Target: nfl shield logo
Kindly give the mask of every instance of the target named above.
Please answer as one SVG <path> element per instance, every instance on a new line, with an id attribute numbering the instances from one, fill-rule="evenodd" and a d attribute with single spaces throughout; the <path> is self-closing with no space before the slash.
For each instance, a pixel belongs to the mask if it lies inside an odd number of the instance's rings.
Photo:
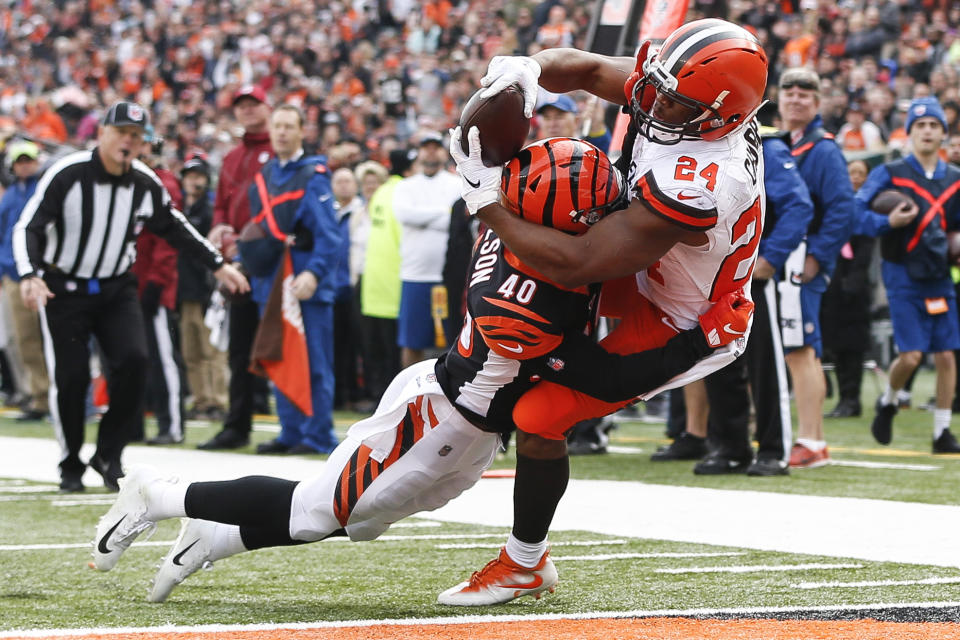
<path id="1" fill-rule="evenodd" d="M 128 115 L 132 121 L 139 121 L 143 120 L 144 114 L 142 109 L 139 105 L 131 104 L 128 110 Z"/>

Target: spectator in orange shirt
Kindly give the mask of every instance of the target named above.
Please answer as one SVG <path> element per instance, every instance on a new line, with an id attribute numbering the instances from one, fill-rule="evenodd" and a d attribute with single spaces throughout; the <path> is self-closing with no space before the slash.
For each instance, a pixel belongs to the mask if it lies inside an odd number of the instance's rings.
<path id="1" fill-rule="evenodd" d="M 61 117 L 53 110 L 45 99 L 37 99 L 28 103 L 26 107 L 26 115 L 21 124 L 24 130 L 31 136 L 41 140 L 62 143 L 68 139 L 68 133 L 66 127 Z"/>

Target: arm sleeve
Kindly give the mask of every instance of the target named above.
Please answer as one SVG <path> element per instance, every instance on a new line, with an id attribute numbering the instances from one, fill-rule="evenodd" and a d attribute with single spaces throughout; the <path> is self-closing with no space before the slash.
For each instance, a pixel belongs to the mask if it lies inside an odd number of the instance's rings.
<path id="1" fill-rule="evenodd" d="M 675 376 L 689 369 L 699 360 L 713 352 L 699 326 L 674 336 L 664 346 L 626 355 L 610 354 L 591 338 L 582 334 L 569 334 L 564 336 L 562 342 L 545 357 L 539 358 L 530 363 L 542 378 L 607 402 L 626 401 L 661 386 Z"/>
<path id="2" fill-rule="evenodd" d="M 171 207 L 169 196 L 164 188 L 158 184 L 153 191 L 154 203 L 154 213 L 146 221 L 146 227 L 156 234 L 162 237 L 174 247 L 196 258 L 211 270 L 217 270 L 223 265 L 224 259 L 217 250 L 191 225 L 180 211 Z"/>
<path id="3" fill-rule="evenodd" d="M 833 141 L 823 141 L 817 145 L 805 161 L 813 167 L 811 192 L 819 199 L 824 212 L 820 227 L 816 233 L 808 236 L 808 254 L 813 255 L 829 275 L 841 248 L 848 239 L 854 226 L 855 217 L 855 209 L 852 186 L 841 150 Z"/>
<path id="4" fill-rule="evenodd" d="M 45 230 L 47 225 L 55 221 L 62 213 L 64 194 L 63 183 L 65 179 L 62 173 L 50 170 L 41 178 L 36 190 L 23 209 L 13 231 L 13 248 L 17 271 L 22 279 L 36 274 L 42 264 L 42 258 L 46 242 Z"/>
<path id="5" fill-rule="evenodd" d="M 321 282 L 338 264 L 343 238 L 334 211 L 329 180 L 323 175 L 318 173 L 310 181 L 302 202 L 299 218 L 313 235 L 313 247 L 305 268 L 316 276 Z"/>
<path id="6" fill-rule="evenodd" d="M 769 235 L 761 240 L 760 253 L 773 267 L 779 270 L 790 254 L 801 242 L 815 213 L 808 189 L 785 144 L 778 140 L 766 140 L 763 146 L 765 164 L 764 181 L 767 196 L 777 217 L 767 222 L 772 226 Z"/>
<path id="7" fill-rule="evenodd" d="M 863 185 L 855 196 L 856 217 L 854 233 L 874 237 L 884 234 L 890 230 L 889 220 L 888 216 L 880 214 L 869 209 L 869 204 L 880 191 L 893 187 L 888 170 L 883 164 L 872 170 Z"/>

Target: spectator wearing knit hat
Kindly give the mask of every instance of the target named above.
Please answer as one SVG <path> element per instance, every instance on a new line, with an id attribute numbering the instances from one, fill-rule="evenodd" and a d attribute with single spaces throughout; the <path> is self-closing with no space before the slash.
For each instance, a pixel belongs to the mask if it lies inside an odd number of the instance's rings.
<path id="1" fill-rule="evenodd" d="M 960 329 L 955 292 L 949 269 L 947 230 L 960 227 L 960 168 L 945 162 L 938 156 L 946 135 L 947 121 L 936 98 L 924 97 L 912 100 L 907 113 L 906 126 L 913 152 L 903 158 L 875 167 L 857 194 L 859 233 L 881 237 L 882 275 L 889 302 L 894 338 L 899 354 L 890 366 L 888 387 L 878 400 L 871 430 L 875 440 L 884 445 L 891 443 L 894 418 L 898 411 L 896 396 L 921 362 L 925 353 L 933 353 L 937 377 L 932 446 L 933 453 L 959 453 L 960 445 L 950 430 L 951 414 L 956 372 L 954 350 L 960 349 Z M 874 198 L 879 192 L 893 188 L 901 191 L 908 198 L 885 216 L 869 210 Z"/>

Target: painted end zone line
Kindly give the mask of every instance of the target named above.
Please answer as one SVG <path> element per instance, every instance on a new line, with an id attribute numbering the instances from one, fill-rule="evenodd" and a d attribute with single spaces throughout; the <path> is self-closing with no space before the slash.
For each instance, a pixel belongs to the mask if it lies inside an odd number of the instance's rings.
<path id="1" fill-rule="evenodd" d="M 134 627 L 0 631 L 0 638 L 26 638 L 88 636 L 120 636 L 141 633 L 215 633 L 252 631 L 298 630 L 375 627 L 388 625 L 397 626 L 450 625 L 460 624 L 521 622 L 535 620 L 578 620 L 669 617 L 704 618 L 720 616 L 761 616 L 781 614 L 825 613 L 842 611 L 866 612 L 891 609 L 944 609 L 960 607 L 960 601 L 948 602 L 928 602 L 857 604 L 842 604 L 806 607 L 796 606 L 739 608 L 644 610 L 576 613 L 570 614 L 495 615 L 474 615 L 421 618 L 274 624 L 217 625 Z"/>
<path id="2" fill-rule="evenodd" d="M 807 564 L 783 565 L 760 565 L 738 566 L 695 567 L 687 568 L 667 568 L 654 570 L 655 573 L 670 574 L 703 573 L 737 573 L 760 572 L 800 571 L 811 570 L 854 569 L 862 568 L 862 564 L 835 564 L 809 563 Z"/>
<path id="3" fill-rule="evenodd" d="M 891 586 L 931 585 L 960 583 L 960 577 L 944 577 L 936 578 L 930 578 L 911 580 L 902 580 L 847 582 L 806 582 L 790 585 L 794 588 L 801 589 L 842 588 L 880 587 Z"/>

